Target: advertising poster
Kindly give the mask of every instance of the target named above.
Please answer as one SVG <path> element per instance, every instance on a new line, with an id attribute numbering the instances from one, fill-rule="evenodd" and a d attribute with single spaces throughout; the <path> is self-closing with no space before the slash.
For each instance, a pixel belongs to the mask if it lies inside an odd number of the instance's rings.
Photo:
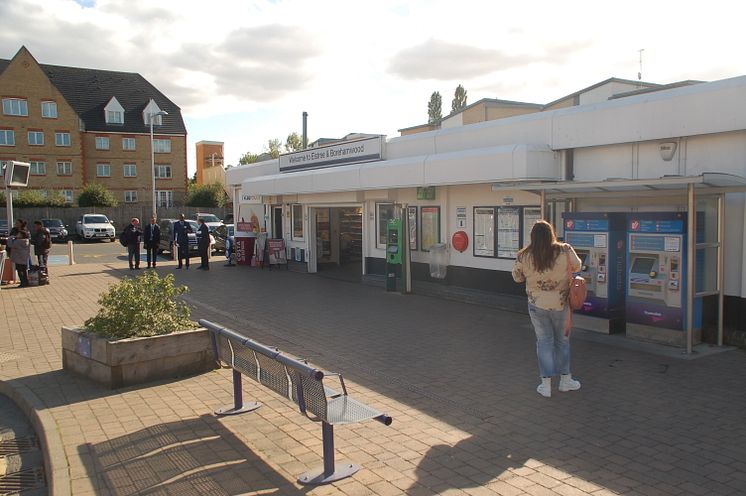
<path id="1" fill-rule="evenodd" d="M 440 242 L 440 207 L 421 207 L 421 222 L 422 244 L 422 250 L 427 252 L 432 245 Z"/>
<path id="2" fill-rule="evenodd" d="M 495 238 L 494 230 L 495 222 L 495 208 L 491 207 L 479 207 L 474 209 L 474 248 L 475 256 L 484 256 L 493 257 L 495 254 L 495 248 L 494 244 Z"/>
<path id="3" fill-rule="evenodd" d="M 519 249 L 520 225 L 520 209 L 515 207 L 501 207 L 498 211 L 497 233 L 498 257 L 503 258 L 515 258 Z"/>
<path id="4" fill-rule="evenodd" d="M 410 250 L 418 250 L 418 207 L 414 206 L 410 206 L 408 209 L 408 218 L 409 238 Z"/>

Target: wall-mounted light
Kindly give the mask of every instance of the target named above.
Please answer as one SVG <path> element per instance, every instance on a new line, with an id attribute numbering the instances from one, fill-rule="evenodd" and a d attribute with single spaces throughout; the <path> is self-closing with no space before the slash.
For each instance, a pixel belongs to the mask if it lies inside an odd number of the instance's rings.
<path id="1" fill-rule="evenodd" d="M 664 142 L 659 144 L 659 149 L 661 157 L 664 161 L 671 161 L 674 156 L 677 149 L 677 142 Z"/>

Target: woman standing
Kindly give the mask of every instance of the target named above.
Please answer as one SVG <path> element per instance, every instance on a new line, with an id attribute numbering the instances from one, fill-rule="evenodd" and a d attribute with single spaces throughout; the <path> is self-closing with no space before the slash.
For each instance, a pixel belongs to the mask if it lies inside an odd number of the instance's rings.
<path id="1" fill-rule="evenodd" d="M 20 287 L 29 287 L 28 276 L 28 263 L 30 256 L 30 236 L 27 227 L 27 223 L 19 218 L 15 223 L 14 234 L 9 240 L 9 246 L 12 247 L 10 257 L 13 264 L 14 262 L 20 281 Z"/>
<path id="2" fill-rule="evenodd" d="M 580 270 L 581 262 L 571 245 L 558 242 L 553 227 L 548 222 L 541 220 L 532 227 L 530 244 L 519 251 L 512 272 L 513 279 L 517 282 L 526 282 L 529 315 L 535 331 L 537 342 L 537 353 L 541 382 L 537 388 L 538 393 L 546 397 L 551 397 L 551 377 L 558 374 L 560 378 L 558 390 L 562 392 L 577 390 L 581 387 L 580 382 L 572 378 L 570 370 L 570 351 L 569 332 L 564 331 L 570 310 L 567 301 L 569 290 L 569 278 L 568 273 Z"/>

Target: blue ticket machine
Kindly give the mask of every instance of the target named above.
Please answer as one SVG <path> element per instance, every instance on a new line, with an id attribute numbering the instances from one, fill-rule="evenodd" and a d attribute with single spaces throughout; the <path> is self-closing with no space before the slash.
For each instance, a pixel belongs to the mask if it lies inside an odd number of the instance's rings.
<path id="1" fill-rule="evenodd" d="M 626 306 L 627 336 L 681 346 L 686 345 L 686 334 L 687 300 L 687 213 L 648 212 L 628 214 L 627 227 L 628 244 L 627 265 L 627 291 Z M 699 341 L 701 335 L 702 309 L 702 298 L 695 298 L 693 312 L 693 329 L 698 330 L 694 340 Z M 697 233 L 704 233 L 703 216 L 698 216 Z M 703 263 L 696 264 L 703 268 Z"/>
<path id="2" fill-rule="evenodd" d="M 572 245 L 581 260 L 581 276 L 586 280 L 588 295 L 583 307 L 575 312 L 574 326 L 609 334 L 625 331 L 625 316 L 625 235 L 626 213 L 606 213 L 568 212 L 563 215 L 565 241 Z"/>

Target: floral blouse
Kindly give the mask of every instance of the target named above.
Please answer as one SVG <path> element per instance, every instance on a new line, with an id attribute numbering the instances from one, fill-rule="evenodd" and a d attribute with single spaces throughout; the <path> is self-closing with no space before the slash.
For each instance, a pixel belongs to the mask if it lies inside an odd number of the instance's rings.
<path id="1" fill-rule="evenodd" d="M 512 269 L 512 277 L 517 282 L 526 282 L 526 291 L 529 303 L 545 310 L 564 310 L 569 292 L 568 263 L 568 252 L 572 272 L 580 271 L 581 261 L 570 244 L 564 244 L 552 268 L 543 272 L 536 271 L 530 256 L 525 254 L 517 258 Z"/>

